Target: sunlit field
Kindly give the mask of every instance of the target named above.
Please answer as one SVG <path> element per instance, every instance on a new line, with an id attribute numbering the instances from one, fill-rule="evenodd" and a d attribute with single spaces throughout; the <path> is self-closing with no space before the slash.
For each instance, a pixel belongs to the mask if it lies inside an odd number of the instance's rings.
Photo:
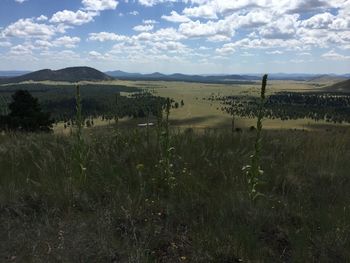
<path id="1" fill-rule="evenodd" d="M 164 97 L 169 97 L 177 101 L 184 100 L 184 106 L 172 110 L 170 116 L 172 126 L 182 128 L 230 128 L 232 116 L 220 110 L 222 105 L 218 102 L 211 102 L 206 99 L 213 95 L 218 96 L 245 95 L 258 96 L 260 89 L 260 83 L 244 85 L 206 84 L 198 83 L 176 82 L 156 81 L 118 81 L 96 82 L 81 82 L 78 84 L 119 85 L 129 87 L 138 87 L 144 90 L 151 91 L 153 95 Z M 300 81 L 269 81 L 267 89 L 267 95 L 274 94 L 280 92 L 318 92 L 331 85 L 337 82 L 337 79 L 322 79 L 310 82 Z M 264 119 L 264 129 L 300 129 L 305 130 L 343 126 L 348 124 L 333 124 L 322 121 L 316 121 L 309 119 L 287 120 L 283 121 L 278 119 Z M 247 129 L 256 124 L 256 119 L 252 118 L 248 118 L 236 117 L 236 127 L 244 129 Z M 132 126 L 136 127 L 138 123 L 145 123 L 146 119 L 133 120 L 129 118 L 120 119 L 122 125 Z M 100 118 L 95 118 L 95 126 L 108 125 L 114 122 L 110 120 L 103 120 Z M 41 83 L 52 85 L 61 85 L 63 89 L 69 83 L 46 81 Z M 67 133 L 70 130 L 63 130 L 63 124 L 61 123 L 55 126 L 55 131 Z"/>

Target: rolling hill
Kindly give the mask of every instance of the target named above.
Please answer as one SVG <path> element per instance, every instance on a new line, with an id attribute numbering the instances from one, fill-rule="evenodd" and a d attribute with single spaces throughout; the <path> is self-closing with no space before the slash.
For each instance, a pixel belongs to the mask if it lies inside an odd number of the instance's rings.
<path id="1" fill-rule="evenodd" d="M 310 79 L 308 82 L 325 83 L 336 83 L 347 80 L 347 78 L 343 76 L 332 75 L 324 74 L 323 74 Z"/>
<path id="2" fill-rule="evenodd" d="M 350 79 L 348 79 L 348 80 L 340 82 L 337 83 L 333 85 L 326 88 L 327 91 L 332 92 L 333 92 L 350 93 Z"/>
<path id="3" fill-rule="evenodd" d="M 71 67 L 63 69 L 55 70 L 45 69 L 33 72 L 20 76 L 8 78 L 1 79 L 0 83 L 17 83 L 27 81 L 64 81 L 68 82 L 89 81 L 97 81 L 112 80 L 113 78 L 93 68 L 87 67 Z"/>

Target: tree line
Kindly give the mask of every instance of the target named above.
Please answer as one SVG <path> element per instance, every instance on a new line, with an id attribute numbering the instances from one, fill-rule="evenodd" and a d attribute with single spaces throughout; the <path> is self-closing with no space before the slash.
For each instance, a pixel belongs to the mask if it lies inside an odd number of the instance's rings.
<path id="1" fill-rule="evenodd" d="M 324 121 L 336 123 L 340 123 L 345 122 L 350 123 L 350 96 L 344 94 L 312 93 L 303 93 L 281 92 L 268 97 L 264 105 L 264 117 L 272 119 L 291 120 L 307 118 L 317 121 Z M 252 96 L 236 96 L 216 97 L 212 96 L 209 100 L 219 100 L 222 104 L 221 110 L 236 116 L 253 118 L 257 116 L 259 107 L 259 99 Z"/>

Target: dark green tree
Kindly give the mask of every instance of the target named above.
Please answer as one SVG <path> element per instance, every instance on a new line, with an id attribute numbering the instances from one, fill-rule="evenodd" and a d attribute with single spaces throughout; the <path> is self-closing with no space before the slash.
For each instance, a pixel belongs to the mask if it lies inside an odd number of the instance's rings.
<path id="1" fill-rule="evenodd" d="M 50 117 L 49 113 L 42 112 L 38 99 L 33 97 L 28 91 L 24 90 L 20 90 L 15 92 L 12 96 L 12 101 L 9 105 L 10 112 L 7 117 L 7 125 L 8 129 L 13 130 L 25 131 L 32 132 L 43 131 L 47 132 L 51 131 L 54 121 Z"/>

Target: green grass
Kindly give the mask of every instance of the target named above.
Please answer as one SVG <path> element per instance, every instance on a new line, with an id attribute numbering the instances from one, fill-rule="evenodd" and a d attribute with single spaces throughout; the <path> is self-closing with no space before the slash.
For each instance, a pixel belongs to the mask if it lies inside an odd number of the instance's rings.
<path id="1" fill-rule="evenodd" d="M 171 188 L 165 179 L 163 167 L 159 162 L 161 155 L 155 130 L 150 130 L 150 142 L 146 142 L 146 130 L 120 129 L 117 138 L 112 127 L 85 129 L 84 138 L 88 151 L 86 163 L 86 180 L 84 184 L 75 181 L 75 162 L 72 157 L 75 141 L 74 136 L 59 136 L 51 134 L 9 134 L 0 136 L 0 262 L 240 262 L 344 262 L 350 261 L 350 180 L 348 174 L 350 167 L 350 134 L 348 129 L 314 132 L 290 131 L 264 131 L 262 137 L 261 168 L 265 171 L 261 179 L 264 183 L 259 190 L 268 197 L 252 203 L 247 192 L 247 183 L 242 170 L 253 152 L 255 132 L 232 133 L 228 130 L 183 131 L 171 130 L 170 144 L 174 149 L 169 159 L 175 181 Z"/>

